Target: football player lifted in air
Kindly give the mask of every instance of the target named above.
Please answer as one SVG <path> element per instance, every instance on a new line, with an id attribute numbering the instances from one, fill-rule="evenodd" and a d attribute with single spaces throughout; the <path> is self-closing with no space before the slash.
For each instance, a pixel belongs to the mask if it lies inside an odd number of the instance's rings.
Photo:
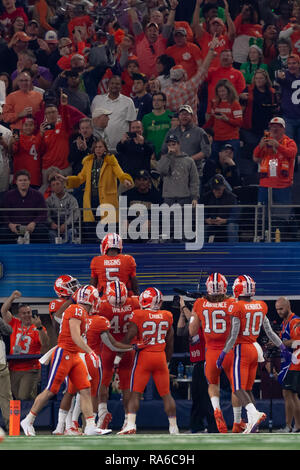
<path id="1" fill-rule="evenodd" d="M 261 350 L 257 341 L 262 326 L 270 340 L 281 350 L 282 354 L 287 356 L 291 354 L 271 327 L 270 323 L 267 317 L 268 308 L 265 302 L 252 299 L 255 294 L 255 282 L 249 275 L 241 275 L 233 282 L 233 293 L 237 302 L 231 304 L 228 311 L 232 318 L 232 325 L 231 332 L 222 351 L 217 360 L 217 367 L 221 367 L 232 348 L 234 356 L 232 374 L 232 381 L 235 393 L 239 398 L 242 405 L 247 410 L 248 423 L 244 433 L 253 433 L 257 431 L 259 424 L 266 419 L 265 413 L 258 411 L 255 406 L 252 390 L 257 370 L 258 362 L 264 360 L 260 358 Z"/>
<path id="2" fill-rule="evenodd" d="M 91 275 L 90 284 L 98 288 L 100 296 L 104 295 L 108 283 L 112 281 L 118 280 L 124 283 L 128 290 L 128 295 L 138 295 L 139 293 L 138 283 L 136 275 L 136 263 L 133 257 L 127 254 L 122 254 L 123 244 L 120 235 L 113 233 L 108 233 L 103 239 L 101 243 L 101 255 L 93 258 L 90 265 L 91 271 Z"/>
<path id="3" fill-rule="evenodd" d="M 176 417 L 176 404 L 170 392 L 170 380 L 168 364 L 172 356 L 174 335 L 173 326 L 173 317 L 172 313 L 166 310 L 160 310 L 163 300 L 162 293 L 154 287 L 150 287 L 140 294 L 139 300 L 140 309 L 134 310 L 130 319 L 128 330 L 123 342 L 129 345 L 135 336 L 140 341 L 147 338 L 151 340 L 146 347 L 135 356 L 131 377 L 131 389 L 132 393 L 128 405 L 128 411 L 127 424 L 118 434 L 136 434 L 136 415 L 138 411 L 141 397 L 150 378 L 151 374 L 158 392 L 163 401 L 165 411 L 168 417 L 170 434 L 179 434 Z"/>
<path id="4" fill-rule="evenodd" d="M 228 313 L 229 308 L 235 300 L 226 296 L 228 283 L 225 276 L 217 272 L 211 274 L 206 281 L 207 296 L 197 299 L 194 304 L 189 326 L 189 332 L 192 337 L 198 332 L 200 326 L 204 334 L 206 347 L 205 358 L 205 375 L 208 382 L 208 391 L 214 411 L 215 420 L 220 433 L 227 433 L 227 426 L 220 407 L 220 381 L 221 369 L 217 368 L 216 361 L 224 347 L 231 328 L 231 318 Z M 246 425 L 241 418 L 241 407 L 238 398 L 232 393 L 232 401 L 234 420 L 232 432 L 239 433 L 245 429 Z M 231 350 L 226 357 L 226 361 L 223 364 L 224 371 L 232 387 L 232 377 L 233 353 Z"/>

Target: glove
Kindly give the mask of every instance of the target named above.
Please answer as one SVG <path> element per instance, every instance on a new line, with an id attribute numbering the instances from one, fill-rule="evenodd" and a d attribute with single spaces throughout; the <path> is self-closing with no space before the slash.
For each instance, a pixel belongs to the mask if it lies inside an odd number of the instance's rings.
<path id="1" fill-rule="evenodd" d="M 222 351 L 218 358 L 216 362 L 217 367 L 219 370 L 222 366 L 222 364 L 224 360 L 226 353 L 223 351 Z"/>
<path id="2" fill-rule="evenodd" d="M 133 344 L 132 343 L 132 348 L 136 351 L 142 350 L 143 349 L 148 346 L 148 345 L 151 341 L 152 338 L 148 337 L 148 338 L 143 340 L 143 341 Z"/>
<path id="3" fill-rule="evenodd" d="M 100 359 L 98 355 L 93 351 L 89 353 L 89 356 L 95 368 L 99 368 L 100 364 Z"/>
<path id="4" fill-rule="evenodd" d="M 290 362 L 291 360 L 292 354 L 283 343 L 280 346 L 280 348 L 281 354 L 283 358 L 286 362 Z"/>

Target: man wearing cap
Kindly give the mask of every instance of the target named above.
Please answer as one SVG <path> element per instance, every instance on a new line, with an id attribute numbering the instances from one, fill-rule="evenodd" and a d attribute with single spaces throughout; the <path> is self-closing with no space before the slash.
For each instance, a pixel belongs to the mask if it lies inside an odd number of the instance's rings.
<path id="1" fill-rule="evenodd" d="M 146 76 L 143 74 L 133 74 L 132 76 L 133 82 L 133 86 L 132 90 L 135 95 L 133 99 L 134 104 L 137 111 L 137 120 L 141 121 L 144 115 L 150 113 L 152 110 L 152 95 L 147 92 L 147 85 L 148 81 Z"/>
<path id="2" fill-rule="evenodd" d="M 191 42 L 187 41 L 187 32 L 184 27 L 174 28 L 174 35 L 173 33 L 175 44 L 167 48 L 165 53 L 169 56 L 173 57 L 175 61 L 176 65 L 181 65 L 185 70 L 187 74 L 187 78 L 189 79 L 196 74 L 197 70 L 197 63 L 202 57 L 201 51 L 199 47 L 195 44 Z"/>
<path id="3" fill-rule="evenodd" d="M 272 197 L 274 203 L 290 204 L 291 200 L 294 171 L 295 158 L 297 154 L 297 146 L 295 142 L 285 134 L 286 125 L 284 119 L 280 117 L 275 117 L 270 121 L 269 128 L 269 136 L 264 136 L 261 140 L 259 144 L 254 150 L 253 158 L 255 162 L 259 164 L 260 186 L 258 199 L 260 203 L 268 204 L 268 188 L 272 188 Z"/>
<path id="4" fill-rule="evenodd" d="M 216 175 L 209 182 L 210 189 L 203 195 L 203 203 L 205 207 L 204 218 L 205 222 L 205 242 L 210 241 L 210 237 L 213 236 L 215 241 L 224 241 L 232 243 L 238 242 L 238 216 L 239 212 L 238 207 L 225 207 L 228 206 L 233 206 L 237 205 L 237 198 L 230 190 L 228 183 L 222 175 Z M 206 207 L 207 206 L 217 206 L 215 207 Z"/>
<path id="5" fill-rule="evenodd" d="M 80 89 L 80 80 L 81 82 L 80 74 L 75 70 L 69 70 L 65 72 L 65 76 L 67 80 L 67 86 L 63 87 L 63 91 L 68 97 L 68 104 L 76 108 L 88 117 L 91 117 L 90 100 L 88 94 Z"/>
<path id="6" fill-rule="evenodd" d="M 162 153 L 167 153 L 167 138 L 172 134 L 178 138 L 181 150 L 194 160 L 197 168 L 200 183 L 203 173 L 203 168 L 205 159 L 209 158 L 211 151 L 211 146 L 206 132 L 200 127 L 194 124 L 193 119 L 193 109 L 188 105 L 183 105 L 179 107 L 178 119 L 179 117 L 179 125 L 174 129 L 170 129 L 167 134 L 162 149 Z"/>
<path id="7" fill-rule="evenodd" d="M 92 113 L 92 117 L 93 135 L 96 139 L 103 139 L 106 143 L 108 147 L 109 148 L 110 148 L 110 144 L 108 135 L 106 129 L 109 122 L 109 116 L 113 113 L 107 109 L 101 108 L 100 107 L 95 109 Z"/>
<path id="8" fill-rule="evenodd" d="M 188 204 L 196 206 L 199 196 L 199 180 L 197 168 L 193 159 L 181 150 L 179 139 L 175 134 L 169 134 L 169 135 L 166 141 L 167 147 L 167 153 L 162 155 L 161 159 L 157 163 L 157 170 L 163 178 L 163 186 L 162 195 L 165 203 L 171 206 L 176 203 L 181 205 Z"/>
<path id="9" fill-rule="evenodd" d="M 221 149 L 219 153 L 219 157 L 217 163 L 213 158 L 208 158 L 203 169 L 202 188 L 203 192 L 207 190 L 207 185 L 213 176 L 220 174 L 224 177 L 232 189 L 241 185 L 241 181 L 240 172 L 238 167 L 234 160 L 234 149 L 231 144 L 227 143 Z"/>
<path id="10" fill-rule="evenodd" d="M 170 4 L 171 8 L 169 13 L 167 23 L 163 26 L 161 34 L 157 24 L 153 22 L 147 24 L 144 32 L 140 22 L 139 21 L 136 9 L 132 8 L 129 9 L 128 13 L 132 23 L 133 30 L 136 40 L 136 52 L 141 72 L 143 73 L 149 78 L 156 73 L 156 61 L 159 56 L 165 53 L 168 38 L 170 36 L 175 17 L 176 8 L 178 4 L 178 0 L 170 0 Z"/>

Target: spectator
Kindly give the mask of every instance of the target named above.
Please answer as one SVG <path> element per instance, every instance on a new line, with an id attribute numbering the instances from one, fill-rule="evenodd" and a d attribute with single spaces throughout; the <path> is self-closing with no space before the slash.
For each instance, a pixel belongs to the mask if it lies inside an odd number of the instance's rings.
<path id="1" fill-rule="evenodd" d="M 46 170 L 51 166 L 56 166 L 61 170 L 63 174 L 67 175 L 71 174 L 71 168 L 68 161 L 69 151 L 69 139 L 73 130 L 71 126 L 69 113 L 67 107 L 67 97 L 62 92 L 60 100 L 61 110 L 61 115 L 59 115 L 58 107 L 53 104 L 47 104 L 45 108 L 45 120 L 40 127 L 40 133 L 42 140 L 42 183 L 41 192 L 45 190 L 47 184 L 46 177 Z"/>
<path id="2" fill-rule="evenodd" d="M 181 65 L 187 73 L 187 78 L 188 80 L 197 73 L 198 67 L 198 63 L 202 56 L 200 48 L 196 44 L 192 43 L 187 40 L 187 32 L 185 28 L 182 27 L 176 28 L 175 26 L 173 35 L 175 44 L 167 48 L 165 53 L 169 56 L 173 57 L 176 65 Z"/>
<path id="3" fill-rule="evenodd" d="M 12 86 L 12 82 L 10 74 L 9 74 L 6 72 L 0 72 L 0 80 L 4 82 L 5 84 L 5 86 L 6 96 L 13 91 Z"/>
<path id="4" fill-rule="evenodd" d="M 234 66 L 237 68 L 240 68 L 241 64 L 246 62 L 249 50 L 250 39 L 251 40 L 263 37 L 263 32 L 262 27 L 259 23 L 259 17 L 257 7 L 249 2 L 244 4 L 243 5 L 240 14 L 236 17 L 234 21 L 236 32 L 236 37 L 233 44 L 232 50 L 234 62 Z"/>
<path id="5" fill-rule="evenodd" d="M 217 206 L 215 207 L 205 207 L 204 215 L 205 221 L 205 241 L 210 242 L 212 236 L 215 241 L 223 241 L 233 243 L 237 243 L 239 239 L 238 236 L 238 225 L 237 221 L 238 213 L 237 208 L 225 206 L 235 206 L 237 203 L 237 198 L 228 188 L 228 184 L 221 174 L 213 177 L 210 183 L 210 190 L 204 194 L 202 202 L 205 206 Z"/>
<path id="6" fill-rule="evenodd" d="M 10 166 L 11 153 L 10 148 L 12 133 L 8 128 L 0 124 L 0 198 L 4 192 L 8 190 L 9 186 Z M 0 108 L 2 111 L 2 106 Z"/>
<path id="7" fill-rule="evenodd" d="M 271 81 L 273 82 L 277 76 L 278 71 L 287 71 L 287 60 L 292 50 L 292 45 L 290 40 L 289 39 L 279 38 L 277 42 L 277 48 L 279 53 L 278 54 L 276 58 L 270 63 L 269 68 L 269 73 Z"/>
<path id="8" fill-rule="evenodd" d="M 121 94 L 122 82 L 120 76 L 114 76 L 109 80 L 108 87 L 108 93 L 104 95 L 96 95 L 91 104 L 91 111 L 94 112 L 96 108 L 104 108 L 111 112 L 108 125 L 106 129 L 109 140 L 110 149 L 114 151 L 121 135 L 128 131 L 130 122 L 136 119 L 136 112 L 134 104 L 131 98 L 128 97 Z"/>
<path id="9" fill-rule="evenodd" d="M 40 355 L 41 351 L 45 352 L 49 344 L 49 340 L 46 328 L 42 325 L 42 321 L 38 315 L 34 315 L 30 306 L 26 304 L 18 304 L 17 317 L 12 314 L 10 310 L 12 306 L 13 301 L 22 296 L 21 292 L 15 290 L 5 301 L 1 308 L 1 312 L 4 322 L 11 326 L 13 330 L 10 339 L 10 355 L 24 355 L 24 360 L 20 359 L 10 360 L 9 365 L 12 395 L 15 400 L 32 400 L 36 397 L 41 376 L 41 365 L 37 358 L 33 359 L 26 359 L 26 355 Z"/>
<path id="10" fill-rule="evenodd" d="M 147 90 L 152 96 L 156 93 L 160 92 L 161 90 L 161 84 L 157 77 L 151 77 L 148 82 L 148 85 Z"/>
<path id="11" fill-rule="evenodd" d="M 19 53 L 18 56 L 17 68 L 11 75 L 13 82 L 13 89 L 15 90 L 19 87 L 18 80 L 18 76 L 20 72 L 24 71 L 24 69 L 31 69 L 33 76 L 32 82 L 33 86 L 36 86 L 45 90 L 51 87 L 52 82 L 53 78 L 48 68 L 41 66 L 37 64 L 37 58 L 32 50 L 29 49 Z"/>
<path id="12" fill-rule="evenodd" d="M 241 71 L 234 68 L 232 64 L 233 64 L 233 56 L 231 50 L 223 50 L 220 54 L 220 66 L 215 68 L 211 68 L 208 73 L 207 79 L 208 89 L 208 104 L 213 99 L 215 92 L 215 88 L 220 79 L 226 79 L 230 81 L 233 85 L 236 90 L 237 94 L 239 95 L 245 90 L 246 84 L 244 77 Z"/>
<path id="13" fill-rule="evenodd" d="M 207 24 L 199 22 L 200 6 L 203 0 L 197 0 L 193 17 L 193 28 L 195 35 L 195 41 L 201 48 L 203 60 L 205 58 L 209 50 L 212 39 L 216 36 L 218 40 L 215 50 L 217 54 L 212 61 L 209 68 L 220 66 L 220 51 L 231 49 L 233 41 L 235 37 L 235 27 L 230 15 L 227 1 L 224 2 L 227 28 L 224 21 L 220 17 L 216 16 L 210 19 Z"/>
<path id="14" fill-rule="evenodd" d="M 31 117 L 27 117 L 23 119 L 23 125 L 20 134 L 16 133 L 13 133 L 12 141 L 13 159 L 13 172 L 15 176 L 20 170 L 25 169 L 31 174 L 31 185 L 37 190 L 41 185 L 42 180 L 41 159 L 41 143 L 42 139 L 40 134 L 35 134 L 35 120 Z"/>
<path id="15" fill-rule="evenodd" d="M 122 82 L 122 94 L 131 98 L 134 97 L 133 84 L 133 75 L 138 74 L 140 74 L 138 61 L 137 60 L 132 58 L 128 60 L 128 61 L 124 67 L 121 74 Z M 106 77 L 107 73 L 104 76 L 102 81 L 100 82 L 99 87 L 101 93 L 107 93 L 107 89 L 106 88 L 102 87 L 102 83 L 107 81 Z M 112 75 L 111 69 L 108 69 L 108 71 Z"/>
<path id="16" fill-rule="evenodd" d="M 300 57 L 296 54 L 291 54 L 287 60 L 288 71 L 284 72 L 282 71 L 278 72 L 276 80 L 279 84 L 281 88 L 281 108 L 282 116 L 285 122 L 287 136 L 296 141 L 299 155 L 300 151 L 300 118 L 299 99 L 296 91 L 298 87 L 300 74 Z"/>
<path id="17" fill-rule="evenodd" d="M 25 116 L 33 116 L 40 109 L 43 98 L 39 92 L 32 90 L 32 78 L 28 72 L 21 72 L 18 77 L 18 82 L 19 90 L 11 93 L 6 97 L 6 101 L 3 108 L 3 120 L 10 125 L 11 129 L 22 129 L 22 121 Z"/>
<path id="18" fill-rule="evenodd" d="M 154 148 L 152 144 L 146 141 L 143 135 L 143 126 L 141 121 L 136 120 L 130 123 L 130 128 L 128 133 L 126 133 L 118 143 L 116 148 L 118 161 L 124 172 L 133 175 L 138 171 L 143 169 L 150 172 L 151 168 L 151 160 L 155 159 L 154 152 Z"/>
<path id="19" fill-rule="evenodd" d="M 215 89 L 215 97 L 209 105 L 207 111 L 210 116 L 204 127 L 212 127 L 214 130 L 214 141 L 212 147 L 212 157 L 217 159 L 219 150 L 223 147 L 224 144 L 229 143 L 234 147 L 235 160 L 238 161 L 240 152 L 240 148 L 239 131 L 243 121 L 243 114 L 236 90 L 230 81 L 225 79 L 218 82 Z"/>
<path id="20" fill-rule="evenodd" d="M 275 25 L 273 23 L 271 24 L 264 24 L 263 29 L 263 46 L 262 50 L 264 59 L 264 63 L 268 65 L 274 60 L 277 55 L 277 47 L 278 31 Z"/>
<path id="21" fill-rule="evenodd" d="M 188 204 L 196 205 L 199 197 L 199 179 L 197 169 L 194 160 L 181 150 L 179 139 L 176 135 L 171 134 L 166 138 L 167 149 L 167 153 L 162 155 L 161 159 L 157 162 L 157 170 L 161 175 L 163 179 L 163 186 L 162 195 L 165 203 L 166 203 L 170 206 L 173 204 L 177 203 L 181 205 Z"/>
<path id="22" fill-rule="evenodd" d="M 155 73 L 156 67 L 156 61 L 159 56 L 165 53 L 168 38 L 169 38 L 174 21 L 176 9 L 178 2 L 177 0 L 170 0 L 171 8 L 169 14 L 167 23 L 163 26 L 161 34 L 158 25 L 152 21 L 147 24 L 144 32 L 141 24 L 139 21 L 136 9 L 130 8 L 128 12 L 132 23 L 132 26 L 136 41 L 136 53 L 140 68 L 140 72 L 145 74 L 149 78 Z"/>
<path id="23" fill-rule="evenodd" d="M 80 89 L 80 76 L 78 72 L 73 70 L 64 72 L 67 79 L 67 86 L 63 88 L 63 92 L 67 95 L 68 99 L 68 104 L 76 108 L 88 117 L 91 117 L 90 100 L 88 94 Z"/>
<path id="24" fill-rule="evenodd" d="M 51 20 L 55 15 L 55 7 L 54 9 L 55 3 L 53 7 L 47 0 L 38 0 L 34 3 L 32 15 L 34 19 L 38 21 L 41 26 L 43 33 L 53 29 L 53 26 L 49 24 Z"/>
<path id="25" fill-rule="evenodd" d="M 30 38 L 25 32 L 16 32 L 12 38 L 9 42 L 4 48 L 1 48 L 0 55 L 0 59 L 3 66 L 3 71 L 8 72 L 6 73 L 12 74 L 16 70 L 17 66 L 18 58 L 18 54 L 28 49 Z"/>
<path id="26" fill-rule="evenodd" d="M 260 176 L 258 201 L 267 205 L 268 201 L 268 188 L 272 188 L 272 196 L 274 204 L 291 204 L 291 191 L 293 182 L 295 158 L 297 154 L 297 146 L 294 140 L 285 135 L 286 123 L 281 117 L 274 117 L 269 124 L 269 135 L 263 136 L 258 146 L 255 148 L 253 156 L 254 161 L 259 164 L 259 170 Z"/>
<path id="27" fill-rule="evenodd" d="M 249 47 L 249 51 L 247 61 L 241 65 L 240 69 L 244 76 L 247 85 L 251 84 L 254 74 L 257 69 L 263 69 L 268 71 L 268 67 L 263 61 L 263 51 L 258 45 L 254 44 Z"/>
<path id="28" fill-rule="evenodd" d="M 119 181 L 129 188 L 133 183 L 132 177 L 128 174 L 124 173 L 119 165 L 115 156 L 109 153 L 105 141 L 99 139 L 95 144 L 93 153 L 84 158 L 82 171 L 77 175 L 65 177 L 62 175 L 57 175 L 57 178 L 66 182 L 68 189 L 78 187 L 82 184 L 85 184 L 83 200 L 83 208 L 85 209 L 83 215 L 83 220 L 85 224 L 84 230 L 85 230 L 84 236 L 85 240 L 95 240 L 95 233 L 90 233 L 95 226 L 95 220 L 96 208 L 102 204 L 110 204 L 116 209 L 116 213 L 111 216 L 111 221 L 116 223 L 118 215 L 117 211 L 118 207 L 118 203 L 117 182 Z M 108 223 L 107 217 L 105 222 Z"/>
<path id="29" fill-rule="evenodd" d="M 5 26 L 7 36 L 9 36 L 10 29 L 12 26 L 14 21 L 17 17 L 21 17 L 26 25 L 28 22 L 28 18 L 23 8 L 21 7 L 16 7 L 16 3 L 15 0 L 2 0 L 2 5 L 4 9 L 4 11 L 0 16 L 0 23 Z"/>
<path id="30" fill-rule="evenodd" d="M 18 238 L 18 243 L 23 243 L 28 242 L 39 243 L 48 242 L 48 232 L 45 224 L 47 216 L 45 209 L 46 207 L 44 198 L 40 192 L 30 187 L 30 173 L 26 170 L 21 170 L 15 174 L 16 188 L 6 192 L 3 199 L 3 206 L 5 210 L 4 215 L 4 223 L 1 224 L 1 235 L 2 243 L 15 243 Z"/>
<path id="31" fill-rule="evenodd" d="M 171 68 L 175 66 L 175 60 L 171 57 L 165 54 L 163 54 L 157 58 L 156 66 L 158 75 L 157 79 L 159 80 L 161 87 L 161 91 L 163 91 L 170 86 L 172 82 L 171 83 L 170 72 Z"/>
<path id="32" fill-rule="evenodd" d="M 152 104 L 153 108 L 151 113 L 147 114 L 143 117 L 142 122 L 144 130 L 144 136 L 146 140 L 154 145 L 155 153 L 156 158 L 158 159 L 160 155 L 162 145 L 164 141 L 165 136 L 171 126 L 171 120 L 170 111 L 166 109 L 166 103 L 167 99 L 165 94 L 162 92 L 157 92 L 152 97 Z"/>
<path id="33" fill-rule="evenodd" d="M 106 109 L 100 108 L 95 108 L 92 114 L 92 116 L 93 136 L 97 139 L 104 139 L 109 149 L 111 147 L 107 131 L 106 130 L 107 127 L 109 122 L 109 117 L 112 113 L 113 112 Z"/>
<path id="34" fill-rule="evenodd" d="M 214 159 L 208 159 L 204 167 L 203 173 L 202 186 L 205 193 L 208 189 L 207 185 L 213 176 L 220 174 L 223 176 L 230 186 L 233 191 L 237 187 L 241 185 L 241 180 L 240 173 L 239 169 L 234 160 L 234 147 L 230 144 L 225 144 L 220 150 L 217 163 Z"/>
<path id="35" fill-rule="evenodd" d="M 66 192 L 64 182 L 63 182 L 54 176 L 50 179 L 51 195 L 46 199 L 46 203 L 48 210 L 48 218 L 50 242 L 54 244 L 57 237 L 62 239 L 62 242 L 66 242 L 71 243 L 78 237 L 78 229 L 76 229 L 76 223 L 80 216 L 78 203 L 75 197 L 71 193 Z"/>
<path id="36" fill-rule="evenodd" d="M 300 13 L 300 9 L 299 5 L 295 2 L 293 4 L 293 11 L 292 16 L 289 21 L 284 28 L 280 31 L 279 38 L 290 39 L 292 44 L 292 53 L 295 54 L 299 54 L 299 27 Z"/>
<path id="37" fill-rule="evenodd" d="M 207 134 L 202 128 L 195 125 L 193 121 L 193 109 L 188 105 L 182 105 L 179 109 L 178 117 L 179 123 L 175 129 L 170 129 L 166 135 L 165 142 L 162 148 L 162 153 L 167 153 L 167 142 L 169 135 L 173 134 L 178 138 L 181 150 L 194 160 L 196 165 L 199 177 L 199 183 L 201 186 L 201 180 L 203 173 L 204 160 L 210 156 L 211 148 Z"/>
<path id="38" fill-rule="evenodd" d="M 93 133 L 95 129 L 94 130 L 93 124 L 95 124 L 96 117 L 93 122 L 91 118 L 84 118 L 79 121 L 79 131 L 75 140 L 73 135 L 70 145 L 69 162 L 72 166 L 72 175 L 77 174 L 81 171 L 82 167 L 82 162 L 83 158 L 91 153 L 93 145 L 97 139 Z"/>
<path id="39" fill-rule="evenodd" d="M 25 22 L 23 17 L 19 16 L 17 16 L 12 22 L 9 34 L 9 38 L 10 38 L 17 32 L 21 31 L 25 31 Z"/>
<path id="40" fill-rule="evenodd" d="M 9 431 L 10 405 L 10 400 L 13 400 L 11 389 L 10 377 L 8 365 L 6 355 L 6 344 L 2 337 L 6 336 L 10 336 L 12 332 L 11 326 L 6 324 L 0 316 L 0 408 L 6 431 Z"/>
<path id="41" fill-rule="evenodd" d="M 137 115 L 137 120 L 141 121 L 144 116 L 152 111 L 152 98 L 151 94 L 147 92 L 147 85 L 148 81 L 145 75 L 141 74 L 133 74 L 132 79 L 133 77 L 133 88 L 134 96 L 133 101 L 136 109 Z"/>

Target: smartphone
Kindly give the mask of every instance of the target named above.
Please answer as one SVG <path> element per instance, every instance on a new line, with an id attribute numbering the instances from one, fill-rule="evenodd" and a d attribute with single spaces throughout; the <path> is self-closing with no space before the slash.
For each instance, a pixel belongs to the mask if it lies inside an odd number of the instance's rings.
<path id="1" fill-rule="evenodd" d="M 33 317 L 39 316 L 38 315 L 38 310 L 37 309 L 33 309 L 32 312 Z"/>
<path id="2" fill-rule="evenodd" d="M 127 136 L 128 134 L 129 138 L 133 138 L 137 137 L 137 133 L 135 132 L 127 132 Z"/>
<path id="3" fill-rule="evenodd" d="M 46 130 L 54 130 L 55 128 L 55 124 L 47 124 L 45 127 Z"/>

